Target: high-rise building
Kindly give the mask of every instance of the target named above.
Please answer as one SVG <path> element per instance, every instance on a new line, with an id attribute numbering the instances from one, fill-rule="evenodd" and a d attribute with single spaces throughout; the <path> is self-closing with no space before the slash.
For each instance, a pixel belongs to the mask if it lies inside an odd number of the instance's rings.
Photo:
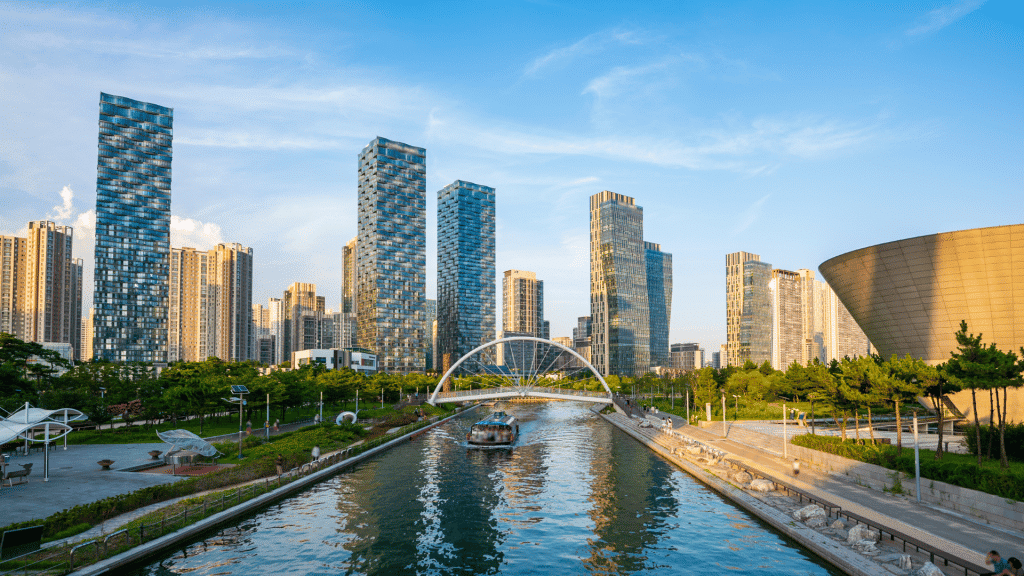
<path id="1" fill-rule="evenodd" d="M 94 308 L 94 356 L 107 360 L 123 362 L 159 362 L 165 360 L 167 348 L 172 138 L 173 109 L 114 95 L 101 94 L 99 106 L 99 145 L 97 183 Z"/>
<path id="2" fill-rule="evenodd" d="M 24 324 L 23 312 L 24 306 L 21 301 L 24 288 L 21 284 L 25 274 L 25 257 L 27 249 L 27 239 L 14 236 L 0 236 L 0 331 L 15 335 L 22 333 Z"/>
<path id="3" fill-rule="evenodd" d="M 713 352 L 711 356 L 711 360 L 709 366 L 715 369 L 721 369 L 721 352 Z"/>
<path id="4" fill-rule="evenodd" d="M 281 303 L 282 311 L 282 323 L 281 327 L 283 344 L 282 348 L 283 352 L 280 358 L 285 361 L 291 358 L 292 353 L 300 350 L 317 349 L 322 348 L 322 323 L 325 312 L 325 297 L 316 295 L 316 285 L 311 283 L 301 283 L 295 282 L 284 293 Z"/>
<path id="5" fill-rule="evenodd" d="M 591 276 L 592 362 L 602 374 L 640 376 L 653 368 L 651 353 L 655 346 L 656 360 L 667 361 L 669 312 L 671 304 L 671 255 L 659 252 L 658 245 L 643 242 L 643 211 L 631 197 L 608 191 L 603 191 L 590 197 Z M 652 345 L 652 324 L 657 332 Z M 651 297 L 653 292 L 656 300 L 652 308 Z M 653 273 L 649 286 L 648 269 Z"/>
<path id="6" fill-rule="evenodd" d="M 872 350 L 871 342 L 833 290 L 829 286 L 824 285 L 825 297 L 824 344 L 826 349 L 827 361 L 841 360 L 845 357 L 855 358 L 870 355 Z"/>
<path id="7" fill-rule="evenodd" d="M 0 249 L 2 260 L 0 271 L 0 331 L 8 332 L 25 341 L 41 343 L 68 343 L 74 359 L 81 359 L 82 281 L 82 261 L 72 257 L 73 229 L 46 221 L 28 222 L 28 238 L 6 236 L 0 237 Z"/>
<path id="8" fill-rule="evenodd" d="M 356 314 L 356 277 L 358 236 L 347 242 L 343 250 L 343 270 L 342 293 L 342 312 Z"/>
<path id="9" fill-rule="evenodd" d="M 742 366 L 748 359 L 759 365 L 766 361 L 771 361 L 771 327 L 772 319 L 771 296 L 769 285 L 772 273 L 771 265 L 761 261 L 758 255 L 741 252 L 726 255 L 727 337 L 727 352 L 726 365 Z"/>
<path id="10" fill-rule="evenodd" d="M 589 362 L 591 361 L 592 342 L 591 337 L 591 316 L 578 317 L 578 322 L 577 327 L 573 328 L 573 348 L 577 353 Z M 583 368 L 583 363 L 573 359 L 574 367 L 579 368 Z"/>
<path id="11" fill-rule="evenodd" d="M 503 277 L 503 302 L 502 331 L 520 333 L 540 337 L 542 332 L 544 317 L 544 296 L 542 280 L 537 280 L 535 272 L 516 270 L 505 270 Z"/>
<path id="12" fill-rule="evenodd" d="M 804 321 L 803 314 L 805 310 L 812 311 L 812 307 L 805 308 L 803 299 L 804 295 L 803 282 L 799 273 L 775 268 L 772 272 L 772 278 L 769 284 L 772 304 L 772 354 L 771 365 L 778 370 L 785 370 L 794 362 L 804 365 L 803 358 L 805 354 Z"/>
<path id="13" fill-rule="evenodd" d="M 93 357 L 93 349 L 92 344 L 93 338 L 94 308 L 90 308 L 88 315 L 82 319 L 82 331 L 80 337 L 80 360 L 84 362 L 92 361 Z"/>
<path id="14" fill-rule="evenodd" d="M 429 334 L 426 339 L 427 347 L 427 351 L 425 355 L 425 370 L 429 371 L 438 369 L 435 360 L 437 353 L 436 331 L 437 311 L 437 299 L 425 299 L 425 324 L 428 328 Z"/>
<path id="15" fill-rule="evenodd" d="M 252 283 L 252 249 L 236 244 L 220 244 L 208 251 L 199 251 L 189 247 L 171 249 L 170 265 L 167 361 L 202 361 L 210 357 L 216 357 L 225 361 L 243 361 L 256 358 L 253 330 Z"/>
<path id="16" fill-rule="evenodd" d="M 377 353 L 378 370 L 403 374 L 425 370 L 425 246 L 426 242 L 425 225 L 425 149 L 377 137 L 359 155 L 359 181 L 356 292 L 359 346 Z"/>
<path id="17" fill-rule="evenodd" d="M 463 355 L 495 338 L 495 189 L 458 180 L 438 191 L 437 302 L 438 334 L 437 344 L 441 361 L 440 369 L 445 372 Z"/>
<path id="18" fill-rule="evenodd" d="M 671 314 L 672 288 L 672 255 L 661 251 L 659 244 L 644 241 L 645 251 L 650 325 L 650 361 L 652 366 L 671 367 L 669 343 L 669 330 Z"/>
<path id="19" fill-rule="evenodd" d="M 258 304 L 252 304 L 252 321 L 253 359 L 265 365 L 277 365 L 283 361 L 282 350 L 283 346 L 281 329 L 283 313 L 282 300 L 278 298 L 270 298 L 268 307 Z"/>
<path id="20" fill-rule="evenodd" d="M 678 344 L 671 344 L 670 351 L 671 359 L 670 366 L 674 372 L 686 372 L 702 368 L 704 364 L 704 350 L 696 343 L 688 343 Z"/>

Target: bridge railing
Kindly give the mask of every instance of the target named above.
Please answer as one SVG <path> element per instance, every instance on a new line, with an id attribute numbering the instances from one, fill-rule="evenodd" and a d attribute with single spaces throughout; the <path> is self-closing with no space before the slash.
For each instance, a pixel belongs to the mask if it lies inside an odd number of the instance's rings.
<path id="1" fill-rule="evenodd" d="M 438 392 L 438 399 L 468 398 L 471 397 L 504 393 L 516 396 L 519 392 L 519 388 L 511 387 L 506 387 L 462 390 L 443 392 Z M 551 394 L 555 395 L 594 398 L 608 398 L 607 393 L 602 391 L 577 390 L 564 388 L 534 386 L 527 389 L 526 394 L 531 395 L 537 393 Z"/>

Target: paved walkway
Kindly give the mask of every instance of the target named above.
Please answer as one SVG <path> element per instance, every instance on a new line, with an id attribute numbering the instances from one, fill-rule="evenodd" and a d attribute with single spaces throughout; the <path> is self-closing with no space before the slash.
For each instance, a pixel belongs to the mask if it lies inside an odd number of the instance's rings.
<path id="1" fill-rule="evenodd" d="M 124 469 L 153 462 L 148 452 L 154 450 L 166 451 L 169 446 L 165 443 L 90 445 L 70 445 L 66 451 L 61 447 L 49 452 L 49 481 L 43 482 L 43 452 L 34 452 L 28 456 L 12 457 L 7 469 L 20 470 L 18 464 L 33 463 L 28 482 L 0 488 L 0 525 L 42 518 L 80 504 L 87 504 L 110 496 L 129 492 L 145 487 L 174 482 L 181 479 L 167 475 L 125 472 Z M 110 470 L 103 470 L 96 462 L 105 459 L 115 460 Z"/>
<path id="2" fill-rule="evenodd" d="M 880 492 L 848 481 L 841 477 L 816 472 L 808 466 L 802 467 L 798 477 L 793 477 L 791 461 L 693 426 L 687 426 L 682 418 L 674 417 L 673 422 L 676 431 L 695 440 L 699 440 L 727 453 L 768 478 L 776 478 L 808 494 L 836 504 L 849 511 L 882 525 L 904 533 L 976 564 L 983 565 L 985 553 L 991 549 L 999 550 L 1004 557 L 1024 555 L 1024 534 L 978 523 L 954 512 L 919 504 L 908 497 Z M 663 418 L 668 415 L 661 413 L 651 418 Z"/>

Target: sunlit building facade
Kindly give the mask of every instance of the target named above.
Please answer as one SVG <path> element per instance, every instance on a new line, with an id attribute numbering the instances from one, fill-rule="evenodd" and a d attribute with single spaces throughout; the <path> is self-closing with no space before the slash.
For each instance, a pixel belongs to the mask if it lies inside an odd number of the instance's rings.
<path id="1" fill-rule="evenodd" d="M 641 376 L 652 369 L 652 350 L 656 350 L 654 359 L 668 363 L 668 328 L 671 303 L 671 256 L 660 252 L 658 245 L 643 241 L 643 209 L 636 205 L 634 198 L 608 191 L 603 191 L 590 197 L 591 339 L 591 359 L 594 366 L 604 375 Z"/>
<path id="2" fill-rule="evenodd" d="M 495 339 L 495 189 L 459 180 L 438 191 L 437 319 L 438 323 L 437 346 L 441 360 L 440 371 L 446 371 L 461 357 L 475 348 Z"/>
<path id="3" fill-rule="evenodd" d="M 645 254 L 650 324 L 650 363 L 652 367 L 659 366 L 667 368 L 671 366 L 669 339 L 669 329 L 671 317 L 672 293 L 672 255 L 661 251 L 660 244 L 645 242 Z"/>
<path id="4" fill-rule="evenodd" d="M 726 305 L 727 324 L 726 365 L 742 366 L 748 359 L 759 365 L 766 361 L 771 361 L 772 315 L 771 294 L 769 286 L 772 276 L 772 264 L 760 261 L 759 255 L 743 252 L 726 254 Z"/>
<path id="5" fill-rule="evenodd" d="M 99 106 L 99 144 L 97 184 L 94 304 L 95 308 L 93 349 L 95 358 L 121 362 L 160 362 L 166 359 L 168 339 L 168 311 L 172 138 L 173 109 L 109 94 L 101 94 Z"/>
<path id="6" fill-rule="evenodd" d="M 784 370 L 794 362 L 803 364 L 804 349 L 803 294 L 803 282 L 799 273 L 786 270 L 774 269 L 769 285 L 771 293 L 772 326 L 771 335 L 772 365 L 775 369 Z"/>
<path id="7" fill-rule="evenodd" d="M 426 332 L 424 303 L 426 278 L 425 254 L 426 234 L 425 149 L 377 137 L 359 155 L 357 262 L 355 295 L 359 346 L 378 353 L 378 369 L 385 372 L 405 374 L 425 371 Z"/>

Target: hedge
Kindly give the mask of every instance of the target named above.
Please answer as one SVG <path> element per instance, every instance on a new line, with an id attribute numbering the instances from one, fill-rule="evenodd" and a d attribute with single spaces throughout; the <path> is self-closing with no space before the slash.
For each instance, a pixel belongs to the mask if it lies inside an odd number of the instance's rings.
<path id="1" fill-rule="evenodd" d="M 962 462 L 921 458 L 920 465 L 922 477 L 1018 501 L 1024 501 L 1024 473 L 1012 470 L 997 470 L 989 468 L 979 468 L 975 465 Z M 913 450 L 905 450 L 901 456 L 895 446 L 880 444 L 857 444 L 851 440 L 844 442 L 838 437 L 805 434 L 792 438 L 791 442 L 796 445 L 880 466 L 888 469 L 900 471 L 912 476 L 916 473 Z"/>

